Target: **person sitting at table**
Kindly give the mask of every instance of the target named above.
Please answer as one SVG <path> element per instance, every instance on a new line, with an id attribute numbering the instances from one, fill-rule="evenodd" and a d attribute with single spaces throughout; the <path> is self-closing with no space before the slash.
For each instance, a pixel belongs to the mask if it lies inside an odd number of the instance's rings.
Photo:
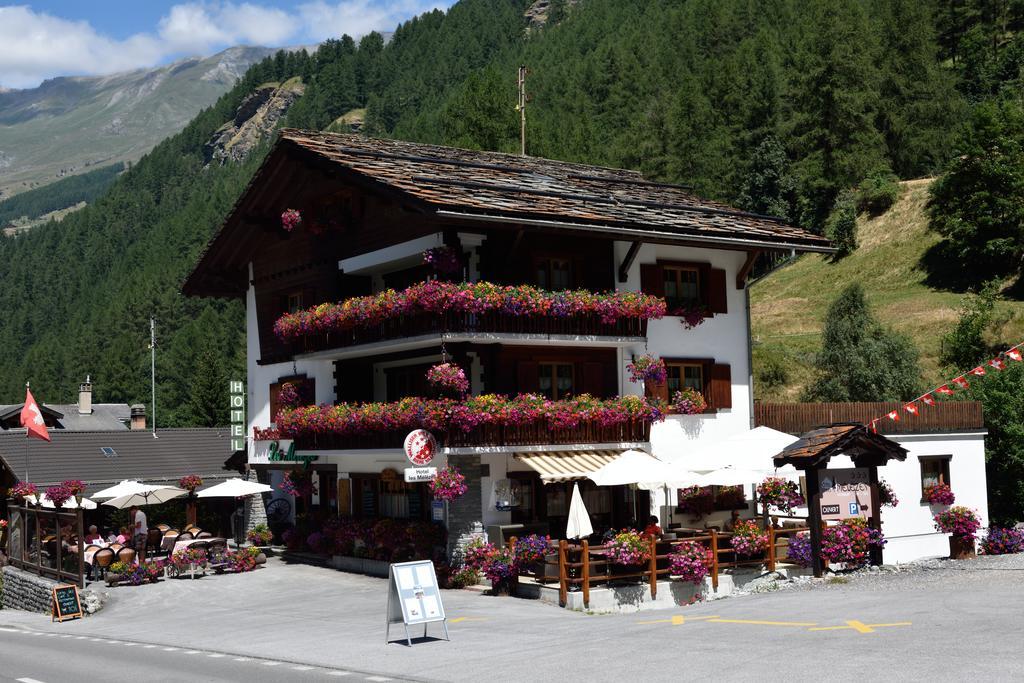
<path id="1" fill-rule="evenodd" d="M 121 526 L 118 535 L 113 535 L 108 539 L 111 543 L 115 543 L 113 542 L 124 544 L 129 537 L 127 527 Z"/>
<path id="2" fill-rule="evenodd" d="M 101 542 L 103 538 L 98 531 L 98 527 L 95 525 L 90 525 L 88 532 L 85 537 L 86 543 L 94 543 Z"/>
<path id="3" fill-rule="evenodd" d="M 730 532 L 735 531 L 738 522 L 742 521 L 740 518 L 740 514 L 739 510 L 731 510 L 730 520 L 729 518 L 724 524 L 724 530 Z"/>
<path id="4" fill-rule="evenodd" d="M 642 534 L 643 537 L 648 538 L 661 538 L 663 531 L 659 524 L 659 520 L 657 516 L 651 515 L 645 528 Z"/>

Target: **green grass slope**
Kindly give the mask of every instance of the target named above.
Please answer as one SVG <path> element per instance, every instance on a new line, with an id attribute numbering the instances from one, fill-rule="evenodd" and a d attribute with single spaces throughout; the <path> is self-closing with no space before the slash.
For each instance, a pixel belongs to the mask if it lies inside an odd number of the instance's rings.
<path id="1" fill-rule="evenodd" d="M 764 400 L 795 400 L 812 375 L 812 362 L 820 346 L 821 327 L 827 308 L 843 287 L 857 280 L 863 285 L 875 315 L 885 324 L 911 337 L 920 352 L 923 378 L 930 385 L 944 380 L 938 361 L 943 336 L 955 324 L 963 294 L 932 289 L 925 282 L 926 274 L 919 264 L 923 255 L 940 238 L 927 230 L 926 206 L 929 180 L 916 180 L 902 183 L 901 197 L 889 211 L 875 218 L 861 217 L 858 221 L 859 250 L 837 263 L 819 255 L 809 255 L 761 280 L 751 288 L 752 331 L 754 339 L 755 395 Z M 999 336 L 1006 339 L 1024 339 L 1024 302 L 1008 301 L 1000 303 L 1001 312 L 1010 318 Z M 768 382 L 769 368 L 781 366 L 787 369 L 785 381 Z"/>

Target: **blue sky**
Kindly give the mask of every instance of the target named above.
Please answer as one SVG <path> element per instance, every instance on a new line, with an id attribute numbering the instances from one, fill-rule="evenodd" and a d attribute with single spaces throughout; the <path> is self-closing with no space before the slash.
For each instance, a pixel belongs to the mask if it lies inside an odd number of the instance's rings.
<path id="1" fill-rule="evenodd" d="M 207 55 L 236 44 L 278 46 L 311 44 L 346 33 L 357 37 L 374 30 L 391 31 L 398 23 L 430 9 L 449 7 L 455 0 L 180 0 L 176 2 L 152 0 L 55 0 L 0 5 L 0 86 L 20 88 L 37 86 L 43 79 L 64 75 L 99 75 L 165 63 L 184 56 Z"/>

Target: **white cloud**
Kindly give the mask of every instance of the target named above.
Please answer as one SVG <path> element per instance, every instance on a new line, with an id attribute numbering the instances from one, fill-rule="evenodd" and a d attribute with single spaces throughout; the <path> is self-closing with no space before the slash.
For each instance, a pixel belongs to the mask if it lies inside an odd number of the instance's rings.
<path id="1" fill-rule="evenodd" d="M 176 57 L 208 54 L 238 44 L 276 46 L 317 42 L 347 33 L 357 38 L 373 30 L 389 31 L 402 21 L 427 10 L 450 5 L 452 0 L 344 0 L 336 2 L 316 0 L 302 4 L 293 11 L 242 2 L 238 3 L 212 0 L 207 2 L 187 2 L 174 5 L 152 30 L 119 41 L 101 33 L 86 21 L 71 21 L 24 6 L 0 6 L 0 87 L 33 87 L 46 78 L 62 75 L 97 75 L 156 65 Z"/>

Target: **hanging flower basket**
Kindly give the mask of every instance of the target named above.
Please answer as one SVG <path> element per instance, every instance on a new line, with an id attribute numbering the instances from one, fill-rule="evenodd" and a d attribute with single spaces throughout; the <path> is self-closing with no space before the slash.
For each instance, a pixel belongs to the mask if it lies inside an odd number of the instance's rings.
<path id="1" fill-rule="evenodd" d="M 190 496 L 194 494 L 196 490 L 204 484 L 202 478 L 194 474 L 184 476 L 179 479 L 178 484 L 179 488 L 186 490 Z"/>
<path id="2" fill-rule="evenodd" d="M 47 498 L 52 502 L 55 508 L 59 508 L 74 495 L 64 483 L 61 483 L 47 488 L 45 494 Z"/>
<path id="3" fill-rule="evenodd" d="M 461 395 L 468 393 L 470 387 L 469 382 L 462 368 L 453 363 L 443 363 L 432 366 L 427 373 L 427 379 L 430 384 L 439 390 L 451 392 Z"/>
<path id="4" fill-rule="evenodd" d="M 799 487 L 796 483 L 780 477 L 767 477 L 758 485 L 756 490 L 759 499 L 762 503 L 775 508 L 782 512 L 790 514 L 797 508 L 805 504 L 804 498 L 800 493 Z"/>
<path id="5" fill-rule="evenodd" d="M 685 329 L 692 329 L 702 324 L 707 316 L 706 309 L 699 307 L 693 308 L 677 309 L 671 312 L 672 315 L 676 315 L 680 317 L 680 322 Z"/>
<path id="6" fill-rule="evenodd" d="M 677 500 L 679 511 L 691 514 L 699 518 L 708 514 L 714 510 L 714 502 L 713 489 L 710 487 L 702 487 L 695 485 L 678 490 L 678 496 Z"/>
<path id="7" fill-rule="evenodd" d="M 298 498 L 303 498 L 317 493 L 317 487 L 311 470 L 290 470 L 284 474 L 283 480 L 279 487 L 282 491 Z"/>
<path id="8" fill-rule="evenodd" d="M 885 507 L 894 508 L 898 506 L 899 500 L 895 494 L 893 489 L 888 483 L 881 479 L 877 482 L 880 506 Z"/>
<path id="9" fill-rule="evenodd" d="M 15 486 L 10 489 L 10 494 L 13 498 L 34 503 L 38 503 L 38 488 L 35 484 L 28 482 L 19 482 Z"/>
<path id="10" fill-rule="evenodd" d="M 442 246 L 429 249 L 423 252 L 423 257 L 424 263 L 432 266 L 436 272 L 443 274 L 450 275 L 460 272 L 463 266 L 462 260 L 462 256 L 456 249 L 446 246 Z"/>
<path id="11" fill-rule="evenodd" d="M 659 384 L 665 382 L 667 378 L 667 371 L 663 360 L 648 354 L 635 357 L 626 367 L 630 374 L 631 381 L 635 383 L 643 381 L 650 381 Z"/>
<path id="12" fill-rule="evenodd" d="M 284 382 L 281 386 L 277 396 L 278 403 L 281 407 L 294 408 L 301 404 L 301 400 L 300 393 L 295 385 L 291 382 Z"/>
<path id="13" fill-rule="evenodd" d="M 458 499 L 468 491 L 468 487 L 465 482 L 465 478 L 456 467 L 450 465 L 439 471 L 433 480 L 429 483 L 429 487 L 434 498 L 441 500 L 450 501 Z"/>
<path id="14" fill-rule="evenodd" d="M 281 224 L 283 229 L 287 232 L 291 232 L 302 223 L 302 218 L 300 212 L 297 210 L 290 208 L 281 213 Z"/>
<path id="15" fill-rule="evenodd" d="M 706 400 L 701 393 L 689 387 L 687 387 L 673 394 L 672 405 L 676 413 L 687 415 L 702 414 L 707 408 Z"/>
<path id="16" fill-rule="evenodd" d="M 938 505 L 952 505 L 955 501 L 955 496 L 950 487 L 943 483 L 938 483 L 926 487 L 924 491 L 924 498 L 929 504 Z"/>

